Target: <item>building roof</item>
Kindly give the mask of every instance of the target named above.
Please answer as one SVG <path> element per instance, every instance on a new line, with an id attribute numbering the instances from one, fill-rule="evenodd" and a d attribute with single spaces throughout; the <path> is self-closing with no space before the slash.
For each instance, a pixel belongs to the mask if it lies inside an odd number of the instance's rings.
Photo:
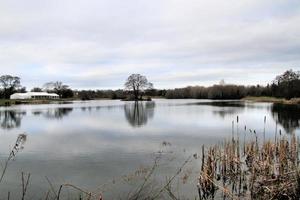
<path id="1" fill-rule="evenodd" d="M 26 93 L 14 93 L 20 95 L 37 96 L 60 96 L 54 93 L 40 92 L 28 92 Z"/>
<path id="2" fill-rule="evenodd" d="M 15 93 L 11 96 L 50 96 L 54 97 L 52 96 L 58 97 L 59 95 L 54 93 L 40 92 L 29 92 L 25 93 Z"/>

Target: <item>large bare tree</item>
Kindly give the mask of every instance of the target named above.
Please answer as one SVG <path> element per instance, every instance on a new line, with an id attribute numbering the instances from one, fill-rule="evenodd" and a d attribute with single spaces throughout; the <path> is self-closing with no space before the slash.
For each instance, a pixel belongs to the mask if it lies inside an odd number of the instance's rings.
<path id="1" fill-rule="evenodd" d="M 4 75 L 0 77 L 0 84 L 2 87 L 3 93 L 3 97 L 7 99 L 11 97 L 9 96 L 14 93 L 21 85 L 20 84 L 20 78 L 16 76 L 6 75 Z"/>
<path id="2" fill-rule="evenodd" d="M 145 89 L 149 89 L 153 88 L 153 84 L 149 82 L 145 76 L 138 74 L 131 74 L 127 79 L 125 83 L 125 89 L 132 91 L 133 91 L 134 97 L 135 100 L 139 100 L 139 96 L 141 100 L 141 98 L 140 96 Z"/>
<path id="3" fill-rule="evenodd" d="M 69 93 L 73 93 L 71 89 L 70 89 L 68 85 L 63 84 L 61 81 L 56 81 L 54 82 L 49 82 L 44 84 L 43 89 L 44 90 L 48 92 L 54 92 L 58 94 L 61 98 L 70 97 L 71 97 L 74 95 Z"/>

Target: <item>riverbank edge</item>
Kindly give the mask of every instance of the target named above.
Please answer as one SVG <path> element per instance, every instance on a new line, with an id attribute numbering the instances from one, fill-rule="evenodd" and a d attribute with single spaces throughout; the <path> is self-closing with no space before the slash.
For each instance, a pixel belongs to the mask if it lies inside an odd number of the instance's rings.
<path id="1" fill-rule="evenodd" d="M 67 98 L 65 99 L 30 99 L 19 100 L 11 99 L 0 99 L 0 107 L 6 106 L 19 105 L 30 104 L 28 105 L 45 104 L 49 104 L 58 103 L 62 104 L 80 100 L 81 99 L 73 98 Z M 107 98 L 102 98 L 100 99 L 94 99 L 97 100 L 111 100 Z"/>
<path id="2" fill-rule="evenodd" d="M 74 101 L 91 101 L 89 100 L 84 100 L 77 98 L 69 98 L 65 99 L 57 99 L 53 100 L 49 99 L 42 99 L 38 100 L 34 99 L 22 100 L 4 99 L 0 99 L 0 107 L 6 106 L 21 105 L 27 104 L 29 105 L 48 104 L 58 103 L 62 104 L 67 103 Z M 102 98 L 98 98 L 90 100 L 112 100 L 129 101 L 133 101 L 135 100 L 125 99 L 120 99 Z M 141 99 L 138 101 L 152 101 L 152 99 Z"/>
<path id="3" fill-rule="evenodd" d="M 49 100 L 43 99 L 45 100 L 18 100 L 4 99 L 0 99 L 0 106 L 8 106 L 24 104 L 33 104 L 31 105 L 40 104 L 45 104 L 58 103 L 56 102 L 61 103 L 68 103 L 66 102 L 71 101 L 75 99 L 71 99 Z"/>
<path id="4" fill-rule="evenodd" d="M 259 102 L 274 103 L 289 104 L 300 105 L 300 98 L 293 98 L 289 100 L 282 98 L 270 97 L 266 96 L 256 97 L 252 96 L 248 96 L 241 99 L 242 100 L 246 101 Z"/>
<path id="5" fill-rule="evenodd" d="M 0 106 L 7 106 L 25 104 L 33 104 L 31 105 L 40 104 L 44 104 L 59 103 L 63 104 L 64 103 L 68 103 L 68 102 L 80 100 L 81 99 L 73 98 L 67 98 L 69 99 L 65 99 L 47 100 L 48 99 L 40 100 L 18 100 L 4 99 L 0 99 Z M 282 98 L 270 97 L 266 96 L 258 97 L 252 96 L 248 96 L 241 99 L 243 101 L 260 102 L 271 103 L 290 104 L 296 105 L 300 105 L 300 98 L 293 98 L 289 100 Z M 92 99 L 95 100 L 113 100 L 109 98 L 101 98 L 99 99 Z M 117 99 L 120 100 L 125 101 L 129 101 L 131 100 L 121 99 Z M 159 98 L 162 99 L 166 99 L 164 98 Z M 143 101 L 147 101 L 146 99 Z"/>

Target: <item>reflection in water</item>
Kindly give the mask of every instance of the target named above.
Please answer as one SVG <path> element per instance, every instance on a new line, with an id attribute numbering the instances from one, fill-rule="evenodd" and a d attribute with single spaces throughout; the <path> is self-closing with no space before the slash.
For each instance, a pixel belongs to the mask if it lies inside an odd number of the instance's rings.
<path id="1" fill-rule="evenodd" d="M 207 102 L 200 102 L 184 104 L 185 105 L 204 105 L 218 107 L 243 107 L 241 108 L 245 107 L 245 102 L 241 101 L 209 101 Z"/>
<path id="2" fill-rule="evenodd" d="M 153 102 L 145 102 L 147 103 L 141 102 L 134 102 L 136 103 L 125 104 L 124 109 L 125 114 L 126 118 L 130 125 L 131 125 L 134 127 L 139 127 L 145 125 L 149 119 L 153 118 L 154 114 L 155 103 Z"/>
<path id="3" fill-rule="evenodd" d="M 219 110 L 217 110 L 213 111 L 213 113 L 218 115 L 223 118 L 224 118 L 228 115 L 235 115 L 243 111 L 247 105 L 246 106 L 245 102 L 237 101 L 222 101 L 218 102 L 211 102 L 211 104 L 207 104 L 216 107 L 218 107 Z"/>
<path id="4" fill-rule="evenodd" d="M 222 118 L 224 118 L 229 115 L 236 115 L 240 112 L 244 110 L 244 108 L 222 108 L 221 110 L 217 110 L 213 111 L 213 114 L 215 114 L 221 117 Z"/>
<path id="5" fill-rule="evenodd" d="M 239 101 L 213 101 L 211 102 L 200 102 L 189 104 L 188 105 L 208 106 L 216 107 L 216 109 L 211 112 L 223 118 L 224 118 L 228 115 L 233 115 L 243 111 L 247 105 L 246 106 L 245 102 Z"/>
<path id="6" fill-rule="evenodd" d="M 37 110 L 39 111 L 32 111 L 32 113 L 34 116 L 38 116 L 42 114 L 44 112 Z"/>
<path id="7" fill-rule="evenodd" d="M 71 111 L 72 113 L 73 108 L 58 108 L 54 109 L 49 109 L 44 113 L 43 114 L 46 118 L 51 119 L 61 119 L 65 116 L 69 114 Z"/>
<path id="8" fill-rule="evenodd" d="M 11 129 L 20 127 L 21 123 L 22 116 L 26 115 L 26 112 L 19 112 L 12 110 L 3 110 L 5 111 L 1 111 L 0 114 L 1 127 L 4 129 Z"/>
<path id="9" fill-rule="evenodd" d="M 128 191 L 135 191 L 134 182 L 130 181 L 128 185 L 114 182 L 119 178 L 131 173 L 140 166 L 151 167 L 153 159 L 153 152 L 163 152 L 163 156 L 170 156 L 161 158 L 162 166 L 154 177 L 162 177 L 156 182 L 165 184 L 165 177 L 172 177 L 178 169 L 180 164 L 190 155 L 201 155 L 201 145 L 217 144 L 221 140 L 232 137 L 231 120 L 236 119 L 235 112 L 239 115 L 241 123 L 246 123 L 248 127 L 261 129 L 263 116 L 267 116 L 268 122 L 266 129 L 266 136 L 274 138 L 275 121 L 268 116 L 280 113 L 280 119 L 285 118 L 289 119 L 296 114 L 292 111 L 285 111 L 292 114 L 284 115 L 275 106 L 272 110 L 272 104 L 265 103 L 221 102 L 207 102 L 210 100 L 169 100 L 161 99 L 154 102 L 140 102 L 106 101 L 76 102 L 71 106 L 44 105 L 14 106 L 0 110 L 1 122 L 4 118 L 4 110 L 14 110 L 19 113 L 24 111 L 28 112 L 26 116 L 21 117 L 22 122 L 18 130 L 9 132 L 0 127 L 0 140 L 1 154 L 0 161 L 7 158 L 7 145 L 16 139 L 16 133 L 23 129 L 30 135 L 30 142 L 25 144 L 25 151 L 20 154 L 15 163 L 9 166 L 10 168 L 5 175 L 5 183 L 0 186 L 0 199 L 7 199 L 7 191 L 17 193 L 20 186 L 20 181 L 15 173 L 21 171 L 30 172 L 35 176 L 28 192 L 28 197 L 44 197 L 50 186 L 45 179 L 46 174 L 58 189 L 62 180 L 93 191 L 98 185 L 112 183 L 111 188 L 105 193 L 106 199 L 115 199 Z M 197 182 L 197 177 L 189 174 L 188 169 L 198 170 L 202 159 L 195 159 L 184 173 L 178 177 L 181 183 L 184 174 L 190 175 L 189 183 Z M 184 189 L 179 191 L 183 195 L 187 195 L 187 199 L 193 199 L 197 192 L 194 187 L 190 187 L 191 184 L 185 184 Z M 63 196 L 70 199 L 79 193 L 70 191 L 70 197 Z M 221 119 L 218 115 L 224 115 L 226 120 Z M 117 121 L 121 126 L 114 127 Z M 64 120 L 52 120 L 56 117 Z M 193 102 L 200 103 L 189 106 Z M 300 133 L 299 127 L 295 133 Z M 145 174 L 141 174 L 142 180 Z M 15 195 L 12 199 L 18 199 Z M 127 128 L 133 126 L 138 128 Z"/>
<path id="10" fill-rule="evenodd" d="M 287 133 L 291 133 L 295 131 L 296 129 L 300 127 L 300 106 L 298 105 L 294 105 L 278 104 L 274 104 L 271 109 L 274 120 L 278 121 L 279 124 L 284 128 Z"/>
<path id="11" fill-rule="evenodd" d="M 23 116 L 25 116 L 27 112 L 26 111 L 6 110 L 2 110 L 4 111 L 0 111 L 0 124 L 2 129 L 12 129 L 20 127 Z M 37 110 L 32 112 L 32 113 L 34 116 L 38 116 L 42 115 L 48 119 L 61 119 L 65 116 L 69 114 L 73 109 L 74 108 L 56 108 L 54 109 L 48 109 L 47 111 Z"/>

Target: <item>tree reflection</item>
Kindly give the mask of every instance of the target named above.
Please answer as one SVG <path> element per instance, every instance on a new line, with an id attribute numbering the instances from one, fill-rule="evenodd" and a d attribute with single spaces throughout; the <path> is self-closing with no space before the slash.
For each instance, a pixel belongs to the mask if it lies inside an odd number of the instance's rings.
<path id="1" fill-rule="evenodd" d="M 240 108 L 223 108 L 219 110 L 215 110 L 211 112 L 213 112 L 213 114 L 217 115 L 222 118 L 224 119 L 225 117 L 230 116 L 236 115 L 244 110 L 245 109 L 238 107 Z"/>
<path id="2" fill-rule="evenodd" d="M 153 118 L 154 114 L 155 103 L 153 102 L 140 102 L 136 101 L 135 103 L 125 104 L 124 108 L 125 116 L 130 125 L 134 127 L 139 127 L 145 125 L 149 119 Z"/>
<path id="3" fill-rule="evenodd" d="M 221 117 L 221 118 L 225 118 L 228 115 L 233 116 L 231 115 L 236 115 L 244 110 L 248 105 L 241 101 L 214 101 L 210 102 L 200 102 L 195 105 L 209 106 L 213 107 L 214 111 L 213 109 L 212 113 Z"/>
<path id="4" fill-rule="evenodd" d="M 26 116 L 26 112 L 18 112 L 14 110 L 5 110 L 0 112 L 0 116 L 1 128 L 6 129 L 11 129 L 20 127 L 22 118 L 25 114 Z"/>
<path id="5" fill-rule="evenodd" d="M 46 118 L 51 119 L 61 119 L 65 116 L 69 114 L 69 113 L 73 111 L 73 108 L 58 108 L 54 109 L 49 109 L 44 113 L 43 114 Z"/>
<path id="6" fill-rule="evenodd" d="M 184 105 L 194 105 L 205 106 L 222 107 L 222 108 L 225 107 L 234 107 L 239 108 L 237 107 L 243 108 L 247 105 L 244 104 L 246 103 L 242 101 L 206 101 L 208 102 L 204 102 L 188 103 Z"/>
<path id="7" fill-rule="evenodd" d="M 21 126 L 21 122 L 24 115 L 26 115 L 26 111 L 8 110 L 2 110 L 4 111 L 0 111 L 0 125 L 2 129 L 12 129 L 17 128 Z M 49 119 L 61 119 L 65 116 L 72 112 L 73 108 L 58 108 L 54 109 L 49 109 L 46 111 L 36 110 L 31 113 L 35 116 L 39 116 L 41 115 Z"/>
<path id="8" fill-rule="evenodd" d="M 33 111 L 32 110 L 32 114 L 35 116 L 39 116 L 44 112 L 37 110 Z"/>
<path id="9" fill-rule="evenodd" d="M 288 133 L 292 133 L 296 129 L 300 127 L 300 106 L 298 105 L 277 104 L 276 104 L 274 104 L 271 109 L 273 117 L 285 130 Z"/>

